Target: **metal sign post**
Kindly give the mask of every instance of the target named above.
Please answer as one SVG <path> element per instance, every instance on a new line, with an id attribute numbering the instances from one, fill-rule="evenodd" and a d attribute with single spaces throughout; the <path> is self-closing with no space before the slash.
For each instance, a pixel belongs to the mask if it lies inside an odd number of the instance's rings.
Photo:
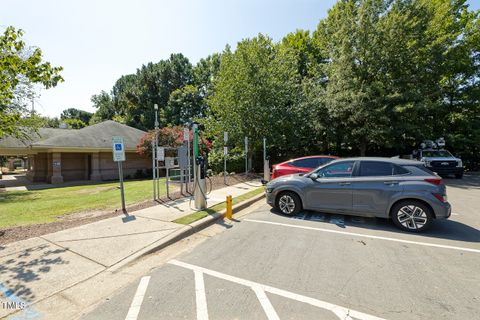
<path id="1" fill-rule="evenodd" d="M 123 178 L 123 170 L 122 165 L 125 160 L 125 156 L 124 143 L 123 138 L 118 136 L 113 136 L 112 141 L 113 161 L 118 163 L 119 176 L 120 184 L 121 196 L 122 206 L 122 210 L 125 214 L 126 212 L 125 201 L 124 193 Z"/>
<path id="2" fill-rule="evenodd" d="M 249 174 L 248 173 L 248 138 L 246 135 L 245 140 L 245 175 Z"/>
<path id="3" fill-rule="evenodd" d="M 151 146 L 152 144 L 152 164 L 153 188 L 153 199 L 155 202 L 156 198 L 156 158 L 155 139 L 155 138 L 156 137 L 152 137 Z M 155 136 L 155 134 L 153 135 Z"/>
<path id="4" fill-rule="evenodd" d="M 158 119 L 157 110 L 158 112 L 158 105 L 154 104 L 155 121 L 154 124 L 154 133 L 152 141 L 152 164 L 153 186 L 153 200 L 156 201 L 157 197 L 157 178 L 158 180 L 157 171 L 158 163 L 156 151 L 157 147 L 157 133 L 159 124 Z"/>
<path id="5" fill-rule="evenodd" d="M 227 166 L 226 168 L 227 159 L 228 149 L 227 145 L 228 139 L 228 132 L 224 132 L 224 184 L 226 184 Z"/>

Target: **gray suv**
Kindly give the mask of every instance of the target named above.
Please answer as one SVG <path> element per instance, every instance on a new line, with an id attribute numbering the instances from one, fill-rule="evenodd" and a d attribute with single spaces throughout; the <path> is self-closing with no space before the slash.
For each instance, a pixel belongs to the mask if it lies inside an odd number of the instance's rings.
<path id="1" fill-rule="evenodd" d="M 332 213 L 370 217 L 391 218 L 397 227 L 412 232 L 419 232 L 428 229 L 432 223 L 433 219 L 447 219 L 451 213 L 451 206 L 447 201 L 446 188 L 441 178 L 426 168 L 419 161 L 399 159 L 362 157 L 336 160 L 320 167 L 307 174 L 298 174 L 283 176 L 269 182 L 266 186 L 266 193 L 267 203 L 279 210 L 284 214 L 293 215 L 304 209 Z"/>

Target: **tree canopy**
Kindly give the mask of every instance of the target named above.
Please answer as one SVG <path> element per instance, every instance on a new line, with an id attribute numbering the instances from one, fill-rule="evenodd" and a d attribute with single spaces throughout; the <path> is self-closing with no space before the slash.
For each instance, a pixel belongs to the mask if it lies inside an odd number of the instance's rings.
<path id="1" fill-rule="evenodd" d="M 28 128 L 34 128 L 41 124 L 39 118 L 29 112 L 26 106 L 34 99 L 35 91 L 32 85 L 39 84 L 48 89 L 55 86 L 64 79 L 59 75 L 63 68 L 59 67 L 54 67 L 48 62 L 43 61 L 41 49 L 37 48 L 27 47 L 22 39 L 23 31 L 8 26 L 0 37 L 0 138 L 5 135 L 10 135 L 21 136 L 27 132 L 29 132 Z"/>
<path id="2" fill-rule="evenodd" d="M 217 149 L 222 146 L 223 131 L 229 131 L 230 146 L 242 146 L 245 135 L 250 138 L 253 156 L 260 151 L 262 138 L 267 137 L 272 161 L 314 153 L 390 156 L 411 152 L 422 140 L 445 137 L 449 149 L 462 157 L 469 167 L 474 168 L 480 161 L 480 25 L 479 12 L 470 10 L 464 0 L 343 0 L 336 3 L 313 31 L 297 29 L 276 42 L 265 34 L 240 41 L 234 49 L 227 46 L 223 52 L 213 54 L 194 65 L 182 54 L 173 54 L 167 59 L 141 66 L 134 74 L 122 76 L 109 91 L 93 96 L 92 101 L 97 110 L 90 122 L 114 118 L 141 129 L 153 129 L 153 104 L 159 104 L 161 127 L 183 125 L 195 120 L 200 121 Z"/>

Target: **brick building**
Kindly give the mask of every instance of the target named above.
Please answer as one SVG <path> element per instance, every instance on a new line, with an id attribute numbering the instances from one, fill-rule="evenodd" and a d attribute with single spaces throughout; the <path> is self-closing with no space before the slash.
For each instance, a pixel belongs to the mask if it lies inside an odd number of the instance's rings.
<path id="1" fill-rule="evenodd" d="M 112 121 L 106 121 L 77 130 L 45 128 L 40 129 L 38 133 L 32 133 L 27 141 L 23 141 L 10 136 L 0 140 L 0 155 L 20 157 L 27 156 L 26 166 L 28 179 L 35 182 L 46 182 L 54 184 L 71 181 L 88 180 L 96 181 L 118 179 L 118 165 L 113 161 L 112 148 L 112 136 L 123 136 L 125 146 L 126 160 L 123 166 L 123 174 L 133 176 L 140 170 L 144 172 L 152 167 L 151 159 L 142 157 L 136 153 L 136 146 L 145 132 L 129 126 Z"/>

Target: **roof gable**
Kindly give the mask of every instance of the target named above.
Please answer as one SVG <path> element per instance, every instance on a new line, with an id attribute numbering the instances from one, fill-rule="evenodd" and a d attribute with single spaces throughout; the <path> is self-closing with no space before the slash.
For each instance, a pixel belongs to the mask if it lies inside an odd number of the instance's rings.
<path id="1" fill-rule="evenodd" d="M 74 131 L 69 131 L 65 134 L 53 137 L 47 139 L 32 143 L 32 149 L 41 148 L 94 148 L 103 149 L 112 147 L 112 136 L 119 136 L 123 137 L 126 150 L 134 150 L 145 132 L 141 130 L 113 121 L 109 120 Z"/>

